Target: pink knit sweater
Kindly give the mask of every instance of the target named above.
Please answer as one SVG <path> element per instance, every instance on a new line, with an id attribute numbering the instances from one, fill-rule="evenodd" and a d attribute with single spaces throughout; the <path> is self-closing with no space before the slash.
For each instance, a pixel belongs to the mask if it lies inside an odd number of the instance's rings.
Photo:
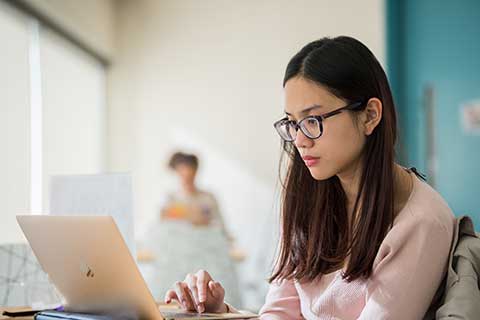
<path id="1" fill-rule="evenodd" d="M 397 216 L 392 227 L 380 247 L 373 265 L 372 276 L 367 280 L 358 280 L 348 283 L 342 279 L 340 270 L 323 276 L 320 281 L 304 283 L 297 281 L 283 281 L 271 284 L 265 303 L 260 312 L 262 320 L 323 319 L 343 319 L 400 319 L 405 320 L 422 319 L 446 271 L 455 222 L 455 218 L 447 204 L 435 190 L 411 173 L 414 178 L 413 190 L 405 206 Z"/>

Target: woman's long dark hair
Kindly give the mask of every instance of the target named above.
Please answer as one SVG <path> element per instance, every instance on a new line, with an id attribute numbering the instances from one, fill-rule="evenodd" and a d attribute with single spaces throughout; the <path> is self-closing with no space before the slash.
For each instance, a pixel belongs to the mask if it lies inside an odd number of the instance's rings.
<path id="1" fill-rule="evenodd" d="M 394 216 L 394 147 L 396 140 L 396 117 L 393 99 L 386 75 L 380 64 L 369 49 L 359 41 L 349 37 L 342 36 L 334 38 L 324 38 L 310 43 L 301 49 L 290 61 L 286 69 L 283 87 L 290 78 L 301 77 L 323 86 L 336 96 L 349 102 L 364 101 L 374 97 L 380 99 L 383 105 L 382 119 L 371 135 L 367 137 L 362 155 L 364 163 L 358 193 L 353 212 L 360 212 L 355 219 L 349 219 L 346 206 L 346 195 L 337 176 L 321 181 L 315 180 L 302 160 L 300 154 L 292 143 L 283 143 L 284 153 L 281 161 L 287 160 L 287 171 L 283 181 L 282 212 L 281 223 L 282 227 L 281 246 L 275 269 L 270 281 L 283 279 L 314 280 L 323 275 L 343 268 L 348 260 L 343 276 L 348 282 L 361 278 L 368 278 L 371 274 L 373 262 L 382 241 L 393 224 Z"/>

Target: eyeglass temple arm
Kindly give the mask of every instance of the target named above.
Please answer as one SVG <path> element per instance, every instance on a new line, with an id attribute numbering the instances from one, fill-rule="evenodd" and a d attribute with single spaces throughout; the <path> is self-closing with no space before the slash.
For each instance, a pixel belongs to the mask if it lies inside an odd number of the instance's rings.
<path id="1" fill-rule="evenodd" d="M 341 108 L 322 115 L 322 118 L 325 119 L 340 113 L 344 110 L 352 110 L 364 105 L 365 102 L 361 101 L 358 101 Z"/>

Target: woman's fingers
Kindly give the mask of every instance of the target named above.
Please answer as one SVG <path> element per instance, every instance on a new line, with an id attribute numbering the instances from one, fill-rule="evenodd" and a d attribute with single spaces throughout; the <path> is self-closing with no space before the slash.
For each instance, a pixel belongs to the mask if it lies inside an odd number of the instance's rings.
<path id="1" fill-rule="evenodd" d="M 213 280 L 208 272 L 204 270 L 200 270 L 195 274 L 188 274 L 183 282 L 176 282 L 174 286 L 174 290 L 169 290 L 165 296 L 165 302 L 169 303 L 173 300 L 177 300 L 181 304 L 182 308 L 191 311 L 196 311 L 201 313 L 208 311 L 217 310 L 219 305 L 223 303 L 224 296 L 225 292 L 222 286 L 217 282 Z"/>
<path id="2" fill-rule="evenodd" d="M 177 295 L 175 291 L 176 290 L 168 290 L 166 294 L 164 300 L 164 302 L 168 304 L 169 303 L 173 300 L 177 300 L 178 301 L 180 300 Z"/>
<path id="3" fill-rule="evenodd" d="M 193 302 L 195 305 L 195 310 L 198 312 L 203 312 L 204 308 L 203 304 L 199 301 L 198 290 L 197 282 L 197 278 L 195 275 L 189 274 L 188 274 L 185 280 L 185 281 L 188 286 L 190 296 L 191 295 Z"/>
<path id="4" fill-rule="evenodd" d="M 211 280 L 213 281 L 209 281 L 208 286 L 212 295 L 215 299 L 222 299 L 222 302 L 225 294 L 225 291 L 222 285 L 218 282 Z"/>
<path id="5" fill-rule="evenodd" d="M 187 284 L 183 282 L 176 282 L 175 285 L 175 291 L 179 302 L 185 310 L 192 311 L 196 311 L 195 303 L 192 300 Z"/>
<path id="6" fill-rule="evenodd" d="M 207 288 L 208 284 L 212 279 L 210 275 L 207 271 L 203 270 L 199 270 L 196 275 L 197 277 L 198 297 L 200 303 L 205 303 L 207 299 Z"/>

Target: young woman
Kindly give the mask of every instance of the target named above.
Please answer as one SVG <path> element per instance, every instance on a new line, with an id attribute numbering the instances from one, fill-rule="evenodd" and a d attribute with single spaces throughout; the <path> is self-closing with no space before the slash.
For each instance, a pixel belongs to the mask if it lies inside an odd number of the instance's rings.
<path id="1" fill-rule="evenodd" d="M 396 115 L 392 96 L 386 76 L 381 66 L 369 49 L 357 40 L 349 37 L 325 38 L 309 43 L 292 58 L 287 67 L 283 83 L 285 98 L 285 117 L 274 124 L 283 141 L 288 163 L 283 190 L 281 247 L 275 268 L 270 280 L 270 290 L 259 316 L 263 319 L 422 319 L 430 306 L 446 271 L 455 222 L 453 214 L 442 197 L 413 172 L 396 164 L 394 158 L 394 149 L 397 133 Z M 205 271 L 191 274 L 166 294 L 165 301 L 177 300 L 187 310 L 215 312 L 237 312 L 223 301 L 224 289 Z"/>

